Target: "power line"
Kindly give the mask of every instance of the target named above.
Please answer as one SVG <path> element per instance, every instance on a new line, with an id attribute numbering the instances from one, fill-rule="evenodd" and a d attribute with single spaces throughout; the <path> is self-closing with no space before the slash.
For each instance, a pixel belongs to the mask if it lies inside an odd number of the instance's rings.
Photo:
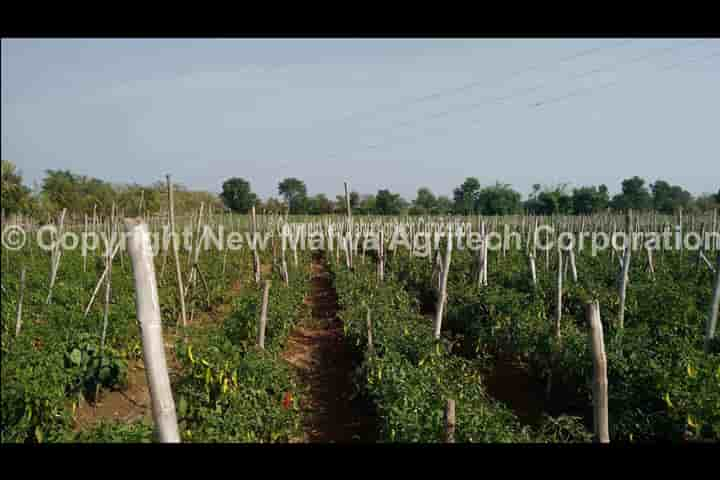
<path id="1" fill-rule="evenodd" d="M 614 85 L 620 82 L 620 80 L 616 80 L 601 85 L 597 87 L 593 87 L 577 90 L 566 95 L 535 103 L 530 105 L 532 107 L 536 107 L 558 102 L 569 98 L 593 91 Z M 720 55 L 720 51 L 718 51 L 689 61 L 679 62 L 666 66 L 662 67 L 657 70 L 660 72 L 667 71 L 693 63 L 711 58 Z"/>
<path id="2" fill-rule="evenodd" d="M 432 100 L 448 95 L 452 95 L 472 89 L 482 85 L 484 79 L 474 81 L 463 85 L 442 90 L 426 95 L 409 99 L 395 103 L 382 105 L 372 110 L 353 113 L 345 117 L 342 121 L 369 115 L 387 110 L 397 109 Z M 634 40 L 624 40 L 612 45 L 604 45 L 584 50 L 562 58 L 557 61 L 557 63 L 563 63 L 607 49 L 620 47 L 628 44 L 634 42 Z M 519 70 L 500 80 L 505 82 L 517 76 L 532 71 L 541 70 L 546 67 L 543 65 L 537 65 Z"/>
<path id="3" fill-rule="evenodd" d="M 546 81 L 529 88 L 522 89 L 508 96 L 496 97 L 491 97 L 484 101 L 471 104 L 458 106 L 417 119 L 392 124 L 388 127 L 401 126 L 405 127 L 414 125 L 427 120 L 432 120 L 444 117 L 454 113 L 471 111 L 487 104 L 496 102 L 496 101 L 532 93 L 552 82 L 553 81 Z M 663 55 L 675 50 L 689 47 L 703 40 L 697 40 L 686 44 L 673 46 L 655 50 L 641 56 L 625 61 L 615 63 L 610 67 L 614 66 L 630 64 L 650 58 Z M 607 66 L 603 67 L 597 68 L 570 76 L 568 79 L 575 79 L 584 77 L 607 70 Z"/>
<path id="4" fill-rule="evenodd" d="M 569 98 L 586 95 L 597 90 L 605 88 L 621 83 L 621 80 L 614 80 L 597 86 L 587 87 L 575 90 L 561 96 L 539 101 L 529 105 L 529 107 L 537 107 L 561 101 Z M 720 55 L 720 50 L 690 61 L 678 62 L 658 69 L 658 71 L 665 71 L 670 70 L 692 63 L 714 57 Z M 393 142 L 391 137 L 388 141 L 364 146 L 351 153 L 355 153 L 367 149 L 371 149 L 376 150 L 384 146 L 398 144 Z M 494 103 L 503 104 L 517 96 L 516 94 L 511 94 L 503 97 L 497 97 L 489 100 Z M 394 137 L 395 139 L 406 140 L 417 138 L 417 135 Z M 539 86 L 523 89 L 523 93 L 530 91 L 538 90 Z M 451 132 L 448 128 L 434 131 L 441 134 Z M 480 122 L 472 122 L 468 125 L 473 125 Z M 681 47 L 671 47 L 674 50 Z M 634 59 L 629 62 L 632 63 L 638 59 Z M 670 49 L 663 49 L 664 53 Z M 648 54 L 642 58 L 649 58 Z M 473 107 L 480 105 L 474 103 Z M 425 134 L 432 132 L 425 131 Z"/>

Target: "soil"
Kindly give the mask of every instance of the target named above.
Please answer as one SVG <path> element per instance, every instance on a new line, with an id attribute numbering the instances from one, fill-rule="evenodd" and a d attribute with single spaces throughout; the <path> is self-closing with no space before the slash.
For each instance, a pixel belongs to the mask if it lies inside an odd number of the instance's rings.
<path id="1" fill-rule="evenodd" d="M 307 394 L 301 400 L 301 407 L 305 414 L 303 438 L 296 441 L 306 443 L 345 443 L 354 442 L 369 443 L 377 440 L 376 417 L 371 403 L 355 394 L 353 375 L 358 362 L 357 356 L 345 339 L 342 322 L 337 316 L 338 305 L 337 296 L 320 255 L 313 259 L 313 272 L 311 294 L 306 303 L 312 307 L 312 319 L 305 321 L 292 332 L 283 358 L 296 369 L 300 381 L 307 389 Z"/>
<path id="2" fill-rule="evenodd" d="M 150 420 L 152 416 L 151 401 L 143 359 L 131 360 L 128 365 L 128 383 L 126 389 L 105 391 L 101 392 L 98 401 L 93 404 L 83 400 L 75 412 L 75 431 L 85 430 L 102 421 L 118 421 L 130 423 L 144 419 Z M 182 332 L 169 329 L 164 332 L 165 349 L 171 383 L 175 380 L 179 374 L 181 366 L 175 354 L 175 345 Z M 229 303 L 214 307 L 208 312 L 197 312 L 191 325 L 196 328 L 220 322 L 231 312 L 232 307 Z M 239 292 L 242 284 L 237 280 L 230 289 L 233 294 Z"/>

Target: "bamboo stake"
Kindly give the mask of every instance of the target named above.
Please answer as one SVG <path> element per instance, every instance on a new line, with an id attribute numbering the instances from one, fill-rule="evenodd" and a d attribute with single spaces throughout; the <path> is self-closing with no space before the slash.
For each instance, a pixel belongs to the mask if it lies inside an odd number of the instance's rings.
<path id="1" fill-rule="evenodd" d="M 252 240 L 253 262 L 255 280 L 256 284 L 259 284 L 261 280 L 261 266 L 258 252 L 257 251 L 257 221 L 255 207 L 254 205 L 251 210 L 252 232 Z"/>
<path id="2" fill-rule="evenodd" d="M 48 296 L 46 300 L 46 304 L 50 304 L 52 300 L 52 295 L 62 254 L 62 238 L 64 233 L 63 229 L 65 216 L 66 216 L 67 209 L 63 209 L 60 218 L 57 233 L 57 240 L 52 251 L 51 258 L 51 268 L 49 288 Z"/>
<path id="3" fill-rule="evenodd" d="M 455 443 L 455 430 L 456 426 L 455 409 L 455 400 L 449 398 L 446 403 L 445 413 L 444 417 L 445 421 L 445 443 Z"/>
<path id="4" fill-rule="evenodd" d="M 561 330 L 562 308 L 563 296 L 562 298 L 563 280 L 563 259 L 562 250 L 558 247 L 558 261 L 557 284 L 557 298 L 555 328 L 555 334 L 558 341 L 561 337 Z"/>
<path id="5" fill-rule="evenodd" d="M 143 355 L 152 404 L 153 417 L 158 434 L 159 441 L 163 443 L 180 443 L 180 438 L 175 408 L 165 354 L 160 309 L 152 251 L 147 225 L 137 220 L 126 220 L 125 224 L 128 235 L 128 247 L 132 265 L 136 295 L 136 309 L 143 346 Z"/>
<path id="6" fill-rule="evenodd" d="M 447 297 L 447 285 L 451 260 L 452 248 L 452 237 L 450 228 L 448 225 L 447 240 L 447 248 L 443 266 L 441 287 L 436 308 L 436 313 L 434 329 L 434 339 L 440 339 L 443 314 L 444 312 L 444 308 Z"/>
<path id="7" fill-rule="evenodd" d="M 628 235 L 626 239 L 625 253 L 622 264 L 622 268 L 620 282 L 620 302 L 618 318 L 618 327 L 623 330 L 624 326 L 624 322 L 627 288 L 629 281 L 629 272 L 632 248 L 632 217 L 630 212 L 628 212 L 627 219 L 627 227 L 626 231 Z"/>
<path id="8" fill-rule="evenodd" d="M 270 280 L 266 280 L 265 283 L 263 295 L 262 307 L 259 325 L 258 341 L 258 345 L 260 349 L 265 349 L 265 334 L 267 322 L 267 313 L 269 297 L 269 291 L 271 283 Z"/>
<path id="9" fill-rule="evenodd" d="M 607 361 L 605 352 L 602 323 L 600 317 L 599 303 L 595 301 L 587 304 L 586 309 L 586 315 L 590 328 L 590 343 L 593 365 L 593 401 L 595 437 L 597 442 L 602 443 L 609 443 L 608 400 Z"/>
<path id="10" fill-rule="evenodd" d="M 371 311 L 369 305 L 366 305 L 367 310 L 366 321 L 367 332 L 368 352 L 370 356 L 374 355 L 374 348 L 373 333 L 371 317 Z"/>
<path id="11" fill-rule="evenodd" d="M 24 296 L 25 285 L 26 275 L 26 267 L 23 265 L 20 276 L 19 295 L 16 314 L 16 323 L 15 336 L 18 337 L 20 333 L 22 325 L 23 302 Z"/>
<path id="12" fill-rule="evenodd" d="M 715 336 L 718 317 L 718 313 L 720 306 L 720 255 L 718 255 L 717 262 L 716 276 L 713 295 L 706 325 L 706 332 L 704 346 L 706 353 L 709 353 L 711 343 Z"/>
<path id="13" fill-rule="evenodd" d="M 185 296 L 180 261 L 176 236 L 175 221 L 174 206 L 173 187 L 171 181 L 171 176 L 167 175 L 167 180 L 169 199 L 170 219 L 171 241 L 176 267 L 176 272 L 181 308 L 181 319 L 183 328 L 187 327 L 187 319 L 185 301 Z"/>

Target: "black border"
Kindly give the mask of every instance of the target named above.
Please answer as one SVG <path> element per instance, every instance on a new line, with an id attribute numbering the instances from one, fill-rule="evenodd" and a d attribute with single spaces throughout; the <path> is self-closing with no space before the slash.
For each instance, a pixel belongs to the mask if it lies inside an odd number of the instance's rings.
<path id="1" fill-rule="evenodd" d="M 16 3 L 9 14 L 4 16 L 2 37 L 27 38 L 83 37 L 100 38 L 146 38 L 153 37 L 174 38 L 197 37 L 210 38 L 306 38 L 475 38 L 479 37 L 514 38 L 689 37 L 699 38 L 720 37 L 720 25 L 712 11 L 681 9 L 678 4 L 641 4 L 626 2 L 614 10 L 609 3 L 532 3 L 504 4 L 493 2 L 458 4 L 413 3 L 402 6 L 385 2 L 379 9 L 368 3 L 319 5 L 313 10 L 311 4 L 276 4 L 248 3 L 205 5 L 175 3 L 165 5 L 146 3 L 134 8 L 132 4 L 109 4 L 103 9 L 65 4 L 35 6 L 24 13 Z"/>

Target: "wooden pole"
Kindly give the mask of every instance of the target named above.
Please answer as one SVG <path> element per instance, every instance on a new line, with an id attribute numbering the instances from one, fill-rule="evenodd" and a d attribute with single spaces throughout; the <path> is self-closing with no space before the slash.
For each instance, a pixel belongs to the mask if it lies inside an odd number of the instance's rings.
<path id="1" fill-rule="evenodd" d="M 590 328 L 590 343 L 593 365 L 593 401 L 595 437 L 597 442 L 602 443 L 609 443 L 608 398 L 607 361 L 604 344 L 603 332 L 603 328 L 600 316 L 599 302 L 595 301 L 586 304 L 586 315 Z"/>
<path id="2" fill-rule="evenodd" d="M 132 264 L 136 297 L 136 309 L 143 347 L 143 355 L 152 404 L 153 417 L 158 434 L 159 441 L 163 443 L 180 443 L 180 438 L 175 407 L 167 365 L 163 339 L 159 300 L 150 238 L 146 224 L 139 220 L 127 219 L 125 224 L 128 235 L 128 248 Z"/>
<path id="3" fill-rule="evenodd" d="M 371 315 L 371 310 L 369 306 L 370 305 L 366 305 L 367 310 L 366 319 L 367 332 L 368 352 L 371 356 L 374 354 L 374 348 L 373 333 Z"/>
<path id="4" fill-rule="evenodd" d="M 445 412 L 444 419 L 445 417 L 445 443 L 455 443 L 455 430 L 456 426 L 455 407 L 455 400 L 449 398 L 446 403 Z"/>

